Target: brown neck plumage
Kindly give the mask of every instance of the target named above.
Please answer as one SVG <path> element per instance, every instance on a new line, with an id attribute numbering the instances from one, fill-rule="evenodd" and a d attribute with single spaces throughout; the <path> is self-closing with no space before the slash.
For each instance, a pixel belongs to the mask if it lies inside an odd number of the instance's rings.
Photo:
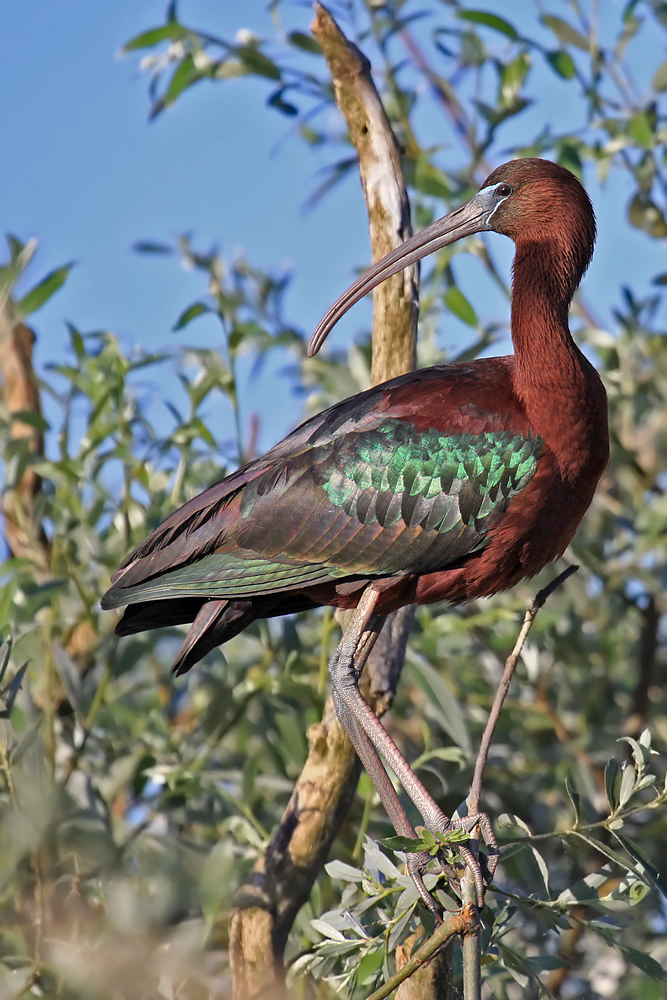
<path id="1" fill-rule="evenodd" d="M 598 374 L 573 341 L 568 324 L 569 305 L 587 263 L 566 244 L 554 239 L 518 240 L 514 265 L 512 312 L 512 334 L 516 357 L 514 389 L 524 405 L 532 427 L 549 445 L 566 475 L 575 474 L 588 460 L 587 454 L 604 442 L 606 431 L 606 397 Z"/>

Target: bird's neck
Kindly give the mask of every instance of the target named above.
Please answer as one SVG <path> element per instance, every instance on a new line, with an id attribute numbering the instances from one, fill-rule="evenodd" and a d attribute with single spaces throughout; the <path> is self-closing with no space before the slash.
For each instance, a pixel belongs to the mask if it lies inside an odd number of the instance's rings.
<path id="1" fill-rule="evenodd" d="M 512 309 L 512 334 L 516 357 L 514 390 L 522 401 L 534 432 L 540 435 L 557 455 L 563 467 L 576 466 L 587 460 L 583 453 L 606 445 L 607 425 L 606 396 L 598 374 L 573 341 L 568 324 L 569 305 L 581 275 L 568 270 L 568 253 L 542 243 L 518 244 L 515 258 Z"/>

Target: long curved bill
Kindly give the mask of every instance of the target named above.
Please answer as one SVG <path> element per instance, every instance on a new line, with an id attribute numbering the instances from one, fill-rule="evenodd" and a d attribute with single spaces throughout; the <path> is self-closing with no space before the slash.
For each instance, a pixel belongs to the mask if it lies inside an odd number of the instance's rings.
<path id="1" fill-rule="evenodd" d="M 377 262 L 351 285 L 328 311 L 316 328 L 309 343 L 308 357 L 317 353 L 332 328 L 350 307 L 383 281 L 418 260 L 458 240 L 473 234 L 491 229 L 490 220 L 498 201 L 492 200 L 493 188 L 481 190 L 468 202 L 403 243 Z"/>

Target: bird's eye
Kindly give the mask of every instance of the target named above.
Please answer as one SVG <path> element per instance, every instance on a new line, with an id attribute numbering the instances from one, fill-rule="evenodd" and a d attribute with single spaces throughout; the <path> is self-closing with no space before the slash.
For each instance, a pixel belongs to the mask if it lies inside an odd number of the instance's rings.
<path id="1" fill-rule="evenodd" d="M 497 195 L 504 198 L 507 197 L 513 193 L 513 188 L 509 184 L 505 183 L 501 183 L 496 189 Z"/>

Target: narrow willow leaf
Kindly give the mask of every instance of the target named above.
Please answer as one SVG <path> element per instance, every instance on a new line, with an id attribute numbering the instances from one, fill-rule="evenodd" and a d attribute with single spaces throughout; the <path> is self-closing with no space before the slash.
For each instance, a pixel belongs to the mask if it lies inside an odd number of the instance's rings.
<path id="1" fill-rule="evenodd" d="M 7 640 L 4 641 L 0 647 L 0 684 L 4 678 L 4 677 L 10 658 L 13 641 L 10 635 Z"/>
<path id="2" fill-rule="evenodd" d="M 605 790 L 609 806 L 612 813 L 618 809 L 620 800 L 621 770 L 619 763 L 612 757 L 607 763 L 604 773 Z"/>
<path id="3" fill-rule="evenodd" d="M 196 302 L 182 312 L 178 319 L 172 328 L 172 332 L 176 332 L 182 329 L 190 323 L 194 319 L 204 314 L 211 312 L 212 310 L 209 306 L 202 302 Z"/>
<path id="4" fill-rule="evenodd" d="M 122 46 L 119 54 L 123 55 L 136 50 L 145 48 L 149 48 L 165 40 L 172 40 L 180 38 L 184 34 L 184 30 L 182 26 L 174 21 L 156 28 L 147 30 L 135 36 Z"/>
<path id="5" fill-rule="evenodd" d="M 329 939 L 341 942 L 345 942 L 346 940 L 343 934 L 324 920 L 316 918 L 311 921 L 311 926 L 323 936 Z"/>
<path id="6" fill-rule="evenodd" d="M 68 653 L 58 642 L 54 640 L 52 647 L 54 661 L 58 674 L 67 694 L 68 699 L 76 713 L 83 713 L 82 685 L 81 676 L 78 668 Z"/>
<path id="7" fill-rule="evenodd" d="M 175 70 L 164 95 L 154 106 L 149 117 L 154 118 L 161 111 L 174 104 L 183 91 L 200 79 L 202 74 L 196 68 L 192 56 L 187 56 Z"/>
<path id="8" fill-rule="evenodd" d="M 477 323 L 477 316 L 471 304 L 457 286 L 452 286 L 447 291 L 445 295 L 445 301 L 449 309 L 464 323 L 472 327 L 476 327 Z"/>
<path id="9" fill-rule="evenodd" d="M 16 303 L 17 312 L 24 316 L 30 315 L 44 305 L 65 282 L 74 264 L 71 262 L 51 272 L 37 285 Z"/>
<path id="10" fill-rule="evenodd" d="M 237 55 L 246 67 L 249 72 L 267 78 L 277 80 L 281 79 L 281 72 L 278 66 L 258 49 L 253 45 L 241 47 L 236 50 Z"/>
<path id="11" fill-rule="evenodd" d="M 640 111 L 631 118 L 628 127 L 628 131 L 637 144 L 644 148 L 652 148 L 655 140 L 654 132 L 646 112 Z"/>
<path id="12" fill-rule="evenodd" d="M 576 69 L 575 64 L 570 54 L 565 50 L 561 49 L 546 53 L 547 60 L 556 73 L 564 79 L 569 80 L 574 78 L 576 74 Z"/>
<path id="13" fill-rule="evenodd" d="M 625 957 L 634 965 L 652 978 L 658 981 L 665 981 L 667 978 L 667 974 L 660 964 L 656 960 L 642 952 L 634 948 L 623 945 L 619 945 L 620 949 Z"/>
<path id="14" fill-rule="evenodd" d="M 14 748 L 11 754 L 11 762 L 12 766 L 17 765 L 23 758 L 36 741 L 43 720 L 41 715 L 37 715 L 29 724 L 21 739 Z"/>
<path id="15" fill-rule="evenodd" d="M 345 863 L 341 861 L 336 860 L 326 864 L 325 869 L 328 875 L 332 878 L 355 883 L 360 883 L 362 878 L 362 874 L 361 870 Z"/>
<path id="16" fill-rule="evenodd" d="M 466 10 L 457 12 L 458 19 L 488 27 L 503 34 L 514 41 L 520 40 L 520 36 L 511 23 L 500 17 L 494 14 L 478 10 Z"/>
<path id="17" fill-rule="evenodd" d="M 642 873 L 633 862 L 629 861 L 626 857 L 595 838 L 579 831 L 574 836 L 583 841 L 603 855 L 613 861 L 623 869 L 632 873 L 638 878 L 642 878 Z M 618 833 L 614 833 L 617 839 L 621 838 Z"/>
<path id="18" fill-rule="evenodd" d="M 628 763 L 623 769 L 619 794 L 619 804 L 622 809 L 634 793 L 636 785 L 636 768 Z"/>
<path id="19" fill-rule="evenodd" d="M 577 826 L 580 821 L 580 797 L 569 777 L 566 777 L 565 782 L 565 787 L 573 808 L 575 823 Z"/>
<path id="20" fill-rule="evenodd" d="M 461 749 L 467 753 L 471 751 L 471 738 L 466 725 L 464 712 L 440 673 L 433 668 L 424 657 L 417 656 L 409 652 L 408 673 L 427 697 L 430 711 L 434 712 L 443 728 Z"/>
<path id="21" fill-rule="evenodd" d="M 11 714 L 15 701 L 22 684 L 23 678 L 29 665 L 27 661 L 18 669 L 10 684 L 5 697 L 5 710 L 7 714 Z"/>
<path id="22" fill-rule="evenodd" d="M 297 31 L 293 31 L 288 34 L 288 42 L 294 46 L 304 51 L 315 54 L 322 55 L 322 48 L 314 37 Z"/>
<path id="23" fill-rule="evenodd" d="M 365 954 L 361 959 L 358 966 L 357 975 L 358 983 L 362 986 L 368 985 L 370 980 L 374 980 L 382 965 L 384 954 L 384 949 L 381 944 Z"/>
<path id="24" fill-rule="evenodd" d="M 588 52 L 590 48 L 588 39 L 576 29 L 563 19 L 552 15 L 543 15 L 541 19 L 544 24 L 555 34 L 562 43 L 572 45 L 584 51 Z"/>
<path id="25" fill-rule="evenodd" d="M 649 879 L 662 895 L 664 899 L 667 899 L 667 885 L 651 860 L 635 841 L 623 834 L 621 834 L 617 831 L 612 831 L 614 836 L 632 858 L 637 862 L 640 867 L 641 874 L 645 875 Z"/>
<path id="26" fill-rule="evenodd" d="M 433 845 L 425 840 L 420 838 L 414 839 L 401 836 L 395 836 L 381 839 L 378 842 L 381 846 L 389 850 L 398 851 L 409 853 L 417 853 L 430 850 Z"/>
<path id="27" fill-rule="evenodd" d="M 642 771 L 650 756 L 650 744 L 648 748 L 632 738 L 627 736 L 619 738 L 619 742 L 626 742 L 631 748 L 634 761 L 636 766 L 639 771 Z"/>
<path id="28" fill-rule="evenodd" d="M 48 423 L 42 415 L 33 411 L 21 411 L 12 412 L 11 416 L 12 422 L 17 423 L 25 424 L 31 427 L 41 433 L 46 433 L 50 428 Z"/>

